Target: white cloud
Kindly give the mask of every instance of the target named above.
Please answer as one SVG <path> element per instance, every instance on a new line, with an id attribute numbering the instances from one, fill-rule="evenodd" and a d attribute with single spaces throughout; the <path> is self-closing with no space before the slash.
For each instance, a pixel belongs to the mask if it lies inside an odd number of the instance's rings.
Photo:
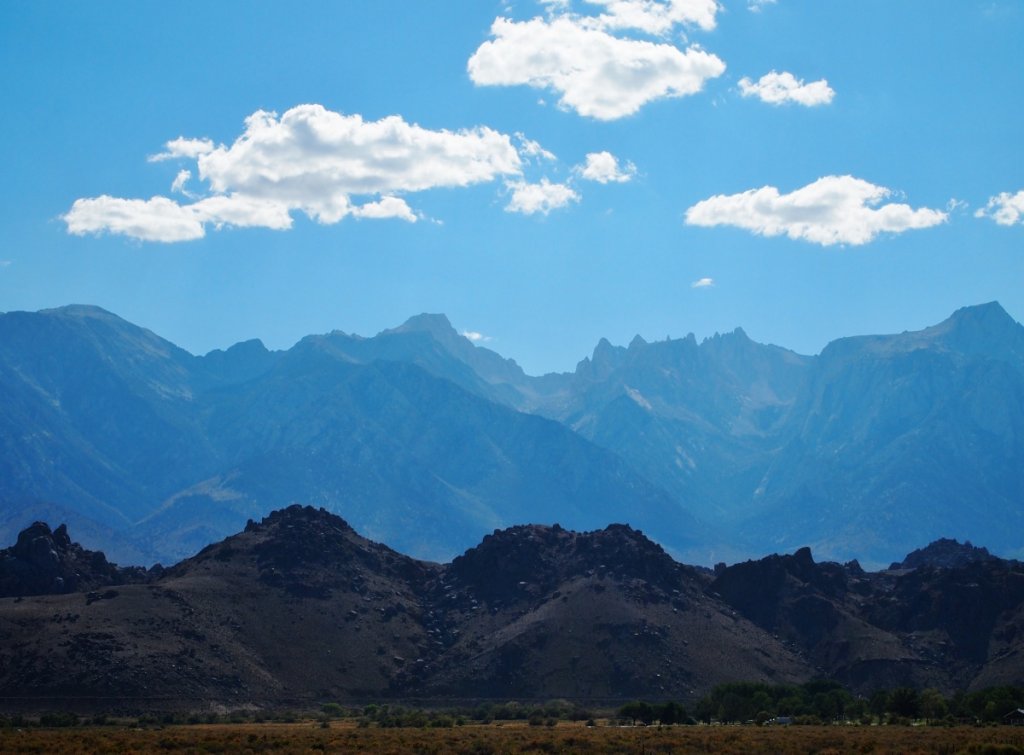
<path id="1" fill-rule="evenodd" d="M 717 195 L 697 203 L 686 211 L 686 224 L 701 226 L 731 225 L 765 236 L 785 235 L 825 246 L 840 244 L 860 245 L 871 241 L 882 232 L 897 233 L 934 226 L 947 221 L 948 215 L 938 210 L 926 208 L 914 209 L 905 204 L 881 203 L 893 193 L 888 189 L 848 175 L 844 176 L 827 176 L 788 194 L 781 194 L 776 187 L 767 186 L 732 195 Z"/>
<path id="2" fill-rule="evenodd" d="M 171 186 L 171 193 L 187 193 L 184 188 L 186 183 L 191 179 L 192 174 L 190 170 L 182 169 L 177 174 Z"/>
<path id="3" fill-rule="evenodd" d="M 748 10 L 755 12 L 759 12 L 765 8 L 766 6 L 775 4 L 777 0 L 748 0 Z"/>
<path id="4" fill-rule="evenodd" d="M 608 11 L 596 17 L 582 17 L 582 23 L 604 29 L 633 29 L 654 35 L 666 35 L 678 24 L 695 25 L 706 31 L 714 29 L 719 5 L 715 0 L 588 0 L 589 4 L 602 6 Z"/>
<path id="5" fill-rule="evenodd" d="M 795 103 L 809 107 L 831 103 L 835 94 L 825 79 L 807 83 L 788 72 L 780 72 L 773 71 L 764 75 L 755 83 L 746 76 L 738 82 L 742 96 L 746 97 L 755 96 L 767 103 L 777 105 L 788 103 Z"/>
<path id="6" fill-rule="evenodd" d="M 526 215 L 538 213 L 546 215 L 553 210 L 567 206 L 571 202 L 579 201 L 579 196 L 569 185 L 553 183 L 543 177 L 539 183 L 528 183 L 524 181 L 508 182 L 507 186 L 512 192 L 512 196 L 505 209 L 509 212 L 516 212 Z"/>
<path id="7" fill-rule="evenodd" d="M 628 182 L 633 178 L 636 172 L 636 167 L 631 162 L 627 162 L 624 166 L 620 166 L 617 157 L 606 151 L 595 153 L 587 153 L 586 162 L 583 166 L 577 166 L 576 171 L 582 178 L 604 184 L 611 182 Z"/>
<path id="8" fill-rule="evenodd" d="M 198 239 L 205 235 L 203 224 L 192 210 L 164 197 L 154 197 L 148 200 L 124 199 L 104 195 L 99 197 L 79 199 L 74 202 L 69 212 L 61 217 L 67 224 L 68 233 L 76 235 L 111 233 L 127 236 L 144 241 L 175 242 Z"/>
<path id="9" fill-rule="evenodd" d="M 705 277 L 697 280 L 691 283 L 691 288 L 697 289 L 713 287 L 714 285 L 714 280 L 709 277 Z"/>
<path id="10" fill-rule="evenodd" d="M 548 20 L 537 18 L 522 23 L 499 17 L 491 27 L 492 39 L 483 43 L 468 61 L 467 68 L 473 83 L 484 86 L 505 86 L 524 85 L 557 92 L 559 107 L 601 120 L 612 120 L 631 115 L 652 100 L 694 94 L 701 90 L 706 80 L 720 76 L 726 65 L 717 57 L 692 45 L 685 52 L 670 44 L 616 37 L 576 16 L 559 16 Z"/>
<path id="11" fill-rule="evenodd" d="M 0 260 L 0 268 L 5 268 L 9 267 L 12 263 L 12 260 Z"/>
<path id="12" fill-rule="evenodd" d="M 246 119 L 244 132 L 230 145 L 213 146 L 209 140 L 176 139 L 166 144 L 167 152 L 151 157 L 152 161 L 192 155 L 197 161 L 199 179 L 209 185 L 209 195 L 190 204 L 179 204 L 168 198 L 120 199 L 108 196 L 78 199 L 63 217 L 71 234 L 110 232 L 148 241 L 182 241 L 203 237 L 206 225 L 290 229 L 293 211 L 299 211 L 321 223 L 333 224 L 348 216 L 371 219 L 397 218 L 414 223 L 419 217 L 399 194 L 444 187 L 462 187 L 522 175 L 523 158 L 509 136 L 485 127 L 455 131 L 426 129 L 393 115 L 375 122 L 331 111 L 319 105 L 300 105 L 280 115 L 259 110 Z M 171 186 L 193 200 L 197 197 L 183 189 L 193 173 L 182 169 Z M 551 155 L 536 143 L 522 138 L 523 154 Z"/>
<path id="13" fill-rule="evenodd" d="M 167 160 L 185 158 L 194 159 L 213 150 L 215 145 L 208 139 L 193 139 L 180 137 L 165 143 L 165 152 L 151 155 L 146 159 L 150 162 L 158 162 Z"/>
<path id="14" fill-rule="evenodd" d="M 459 334 L 474 343 L 487 342 L 492 340 L 490 336 L 486 336 L 478 332 L 465 330 Z"/>
<path id="15" fill-rule="evenodd" d="M 268 196 L 318 214 L 321 203 L 331 207 L 335 198 L 353 195 L 419 191 L 439 187 L 462 187 L 521 172 L 521 159 L 509 136 L 484 127 L 456 132 L 428 130 L 394 115 L 369 123 L 357 115 L 344 115 L 317 105 L 302 105 L 291 109 L 278 118 L 274 113 L 258 111 L 246 119 L 246 131 L 229 147 L 222 146 L 198 158 L 200 177 L 209 181 L 213 192 L 237 191 L 257 196 Z"/>
<path id="16" fill-rule="evenodd" d="M 990 218 L 1000 225 L 1009 226 L 1024 223 L 1024 189 L 1013 194 L 1004 192 L 990 198 L 985 207 L 975 211 L 975 217 L 982 218 L 986 217 Z"/>

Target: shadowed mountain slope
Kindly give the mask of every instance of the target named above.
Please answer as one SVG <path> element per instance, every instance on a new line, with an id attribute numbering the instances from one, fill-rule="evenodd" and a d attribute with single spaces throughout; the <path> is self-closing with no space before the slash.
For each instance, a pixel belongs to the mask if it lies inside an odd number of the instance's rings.
<path id="1" fill-rule="evenodd" d="M 640 697 L 693 700 L 717 684 L 734 680 L 797 683 L 820 677 L 837 679 L 860 693 L 895 685 L 934 686 L 944 691 L 1024 680 L 1024 572 L 1020 563 L 993 559 L 955 567 L 868 573 L 854 564 L 815 563 L 808 550 L 710 571 L 680 565 L 641 533 L 623 524 L 583 533 L 532 524 L 498 531 L 446 565 L 415 560 L 361 537 L 337 515 L 293 504 L 167 570 L 120 572 L 108 565 L 88 578 L 124 577 L 87 592 L 34 595 L 52 566 L 44 559 L 28 559 L 19 596 L 0 598 L 0 707 L 9 710 L 71 709 L 86 710 L 205 709 L 212 707 L 309 705 L 324 701 L 535 699 L 623 700 Z M 40 539 L 58 541 L 56 561 L 66 567 L 104 560 L 70 543 L 65 531 L 34 524 L 11 550 L 41 552 Z"/>
<path id="2" fill-rule="evenodd" d="M 707 577 L 674 562 L 641 534 L 622 525 L 584 534 L 533 525 L 499 532 L 448 566 L 416 561 L 359 536 L 341 519 L 325 511 L 296 505 L 275 513 L 147 581 L 98 592 L 0 599 L 0 697 L 11 707 L 60 704 L 75 707 L 195 708 L 216 703 L 269 705 L 321 699 L 360 700 L 409 697 L 552 698 L 560 697 L 619 698 L 651 693 L 684 696 L 701 693 L 718 681 L 750 678 L 791 682 L 808 677 L 809 669 L 796 655 L 701 591 Z"/>

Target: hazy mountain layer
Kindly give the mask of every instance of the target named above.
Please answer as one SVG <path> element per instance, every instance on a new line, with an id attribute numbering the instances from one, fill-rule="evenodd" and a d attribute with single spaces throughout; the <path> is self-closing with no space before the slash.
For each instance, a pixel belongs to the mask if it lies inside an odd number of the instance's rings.
<path id="1" fill-rule="evenodd" d="M 100 309 L 85 307 L 0 315 L 0 530 L 10 537 L 31 520 L 45 516 L 66 521 L 88 541 L 124 561 L 174 561 L 284 503 L 299 499 L 342 513 L 369 535 L 418 556 L 447 559 L 495 528 L 529 520 L 585 528 L 620 519 L 643 529 L 679 556 L 706 563 L 810 545 L 828 557 L 882 565 L 938 537 L 971 538 L 1004 555 L 1021 555 L 1024 502 L 1024 329 L 994 303 L 960 310 L 940 325 L 910 333 L 840 339 L 813 358 L 753 342 L 740 330 L 698 342 L 693 337 L 616 347 L 603 340 L 573 373 L 528 377 L 516 364 L 459 336 L 443 315 L 422 315 L 369 339 L 337 332 L 307 337 L 287 352 L 269 352 L 256 340 L 198 358 Z"/>
<path id="2" fill-rule="evenodd" d="M 0 315 L 0 387 L 5 397 L 0 413 L 0 477 L 1 525 L 11 534 L 45 511 L 81 527 L 89 542 L 122 560 L 174 561 L 240 528 L 246 520 L 297 499 L 339 510 L 374 537 L 421 557 L 448 558 L 474 543 L 489 530 L 523 521 L 557 522 L 583 529 L 625 517 L 637 526 L 657 528 L 663 541 L 684 552 L 707 541 L 700 526 L 671 498 L 617 457 L 554 421 L 519 412 L 430 373 L 416 363 L 383 359 L 357 362 L 337 347 L 351 340 L 337 335 L 307 338 L 285 353 L 269 353 L 256 341 L 196 358 L 151 334 L 97 308 L 73 307 L 33 314 Z M 472 384 L 474 373 L 429 339 L 415 337 L 441 358 L 461 370 L 462 382 Z"/>
<path id="3" fill-rule="evenodd" d="M 716 531 L 725 531 L 732 546 L 756 554 L 813 545 L 817 551 L 842 560 L 856 556 L 878 566 L 937 537 L 965 537 L 985 542 L 1002 554 L 1024 555 L 1019 533 L 1024 527 L 1024 329 L 996 303 L 960 309 L 943 323 L 919 332 L 840 339 L 812 358 L 752 341 L 740 330 L 697 342 L 693 337 L 649 343 L 638 337 L 626 349 L 601 340 L 591 357 L 580 362 L 574 373 L 531 378 L 509 368 L 477 373 L 504 391 L 515 389 L 514 405 L 561 421 L 595 443 L 616 452 Z M 438 330 L 437 319 L 413 318 L 404 328 Z"/>

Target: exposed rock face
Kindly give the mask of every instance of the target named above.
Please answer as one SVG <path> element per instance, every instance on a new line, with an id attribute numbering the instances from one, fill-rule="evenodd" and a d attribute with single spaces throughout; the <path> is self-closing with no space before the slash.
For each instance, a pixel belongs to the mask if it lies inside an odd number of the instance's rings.
<path id="1" fill-rule="evenodd" d="M 36 522 L 19 534 L 15 545 L 0 552 L 0 597 L 72 593 L 131 582 L 145 581 L 150 574 L 140 567 L 120 568 L 109 562 L 101 551 L 88 551 L 70 540 L 66 525 L 61 525 L 52 531 L 46 523 Z"/>

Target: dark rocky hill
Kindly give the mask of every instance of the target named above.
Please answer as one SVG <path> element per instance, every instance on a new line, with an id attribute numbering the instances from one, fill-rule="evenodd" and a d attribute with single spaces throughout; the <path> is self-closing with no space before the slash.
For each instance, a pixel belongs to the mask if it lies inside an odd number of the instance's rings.
<path id="1" fill-rule="evenodd" d="M 448 566 L 416 561 L 359 536 L 343 520 L 323 510 L 293 506 L 270 516 L 153 578 L 98 593 L 25 596 L 0 600 L 0 699 L 8 706 L 187 708 L 208 705 L 280 705 L 298 701 L 403 698 L 624 698 L 645 694 L 690 697 L 723 680 L 799 681 L 811 671 L 798 655 L 703 591 L 707 575 L 677 564 L 641 534 L 622 525 L 584 534 L 535 525 L 498 532 Z"/>
<path id="2" fill-rule="evenodd" d="M 1024 571 L 1019 563 L 990 558 L 959 566 L 870 573 L 855 564 L 816 563 L 808 550 L 711 571 L 679 564 L 637 530 L 620 524 L 582 534 L 554 526 L 521 526 L 495 532 L 448 565 L 417 561 L 362 537 L 340 518 L 324 510 L 295 505 L 271 515 L 171 568 L 154 572 L 120 571 L 69 543 L 64 529 L 33 525 L 15 547 L 19 553 L 42 553 L 49 542 L 96 565 L 78 592 L 53 594 L 51 557 L 29 557 L 21 571 L 19 595 L 0 599 L 0 708 L 11 710 L 67 708 L 84 710 L 207 709 L 214 706 L 292 706 L 327 701 L 521 699 L 623 700 L 638 697 L 692 700 L 722 682 L 745 680 L 786 683 L 828 676 L 863 692 L 904 683 L 946 690 L 1024 681 Z"/>
<path id="3" fill-rule="evenodd" d="M 941 567 L 920 560 L 913 570 L 864 572 L 857 563 L 815 563 L 808 548 L 791 555 L 773 556 L 720 569 L 708 589 L 755 624 L 800 648 L 818 672 L 857 690 L 896 686 L 933 687 L 947 690 L 1021 682 L 1024 677 L 1024 564 L 992 557 L 954 560 Z M 923 551 L 948 552 L 948 543 L 936 543 Z"/>
<path id="4" fill-rule="evenodd" d="M 996 559 L 986 548 L 973 546 L 969 541 L 962 544 L 953 539 L 941 538 L 922 548 L 918 549 L 910 553 L 900 562 L 895 562 L 889 566 L 890 570 L 902 570 L 915 569 L 923 567 L 934 567 L 949 568 L 962 567 L 977 561 L 990 561 Z"/>
<path id="5" fill-rule="evenodd" d="M 36 522 L 21 532 L 13 546 L 0 551 L 0 597 L 83 592 L 113 585 L 142 582 L 159 575 L 162 570 L 159 566 L 150 571 L 140 567 L 122 568 L 107 561 L 105 554 L 99 551 L 90 551 L 71 541 L 65 524 L 52 531 L 45 522 Z"/>

